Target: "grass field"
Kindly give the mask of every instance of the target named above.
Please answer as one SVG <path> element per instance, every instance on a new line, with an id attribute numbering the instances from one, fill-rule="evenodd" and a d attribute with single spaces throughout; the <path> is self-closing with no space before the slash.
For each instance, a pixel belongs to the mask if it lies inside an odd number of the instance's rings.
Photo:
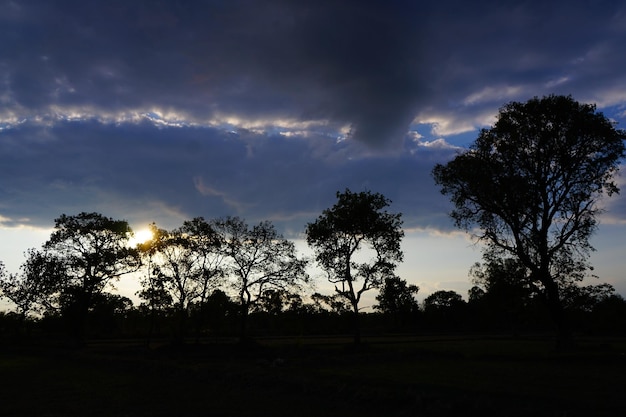
<path id="1" fill-rule="evenodd" d="M 615 416 L 626 415 L 626 339 L 581 339 L 576 349 L 563 353 L 554 352 L 552 341 L 540 338 L 497 338 L 461 336 L 409 337 L 367 338 L 364 347 L 355 349 L 347 338 L 261 339 L 254 344 L 243 346 L 227 341 L 187 345 L 175 348 L 164 344 L 147 349 L 140 342 L 122 341 L 90 343 L 80 349 L 43 346 L 24 348 L 5 348 L 0 351 L 0 415 L 17 416 L 302 416 Z"/>

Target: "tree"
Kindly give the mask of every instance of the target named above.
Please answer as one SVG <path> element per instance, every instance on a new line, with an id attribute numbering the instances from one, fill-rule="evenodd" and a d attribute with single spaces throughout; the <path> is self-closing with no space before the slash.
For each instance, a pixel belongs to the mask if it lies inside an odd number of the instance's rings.
<path id="1" fill-rule="evenodd" d="M 424 299 L 424 306 L 423 311 L 428 323 L 435 328 L 439 330 L 445 327 L 457 327 L 465 322 L 466 304 L 459 293 L 449 290 L 438 290 Z"/>
<path id="2" fill-rule="evenodd" d="M 424 311 L 439 311 L 447 309 L 452 309 L 461 305 L 465 303 L 464 302 L 460 294 L 450 290 L 438 290 L 425 298 L 424 303 Z"/>
<path id="3" fill-rule="evenodd" d="M 378 304 L 374 306 L 374 309 L 379 310 L 385 314 L 400 315 L 413 313 L 419 310 L 419 304 L 415 298 L 419 290 L 418 286 L 411 284 L 410 285 L 404 280 L 396 276 L 385 278 L 384 283 L 379 293 L 376 297 Z"/>
<path id="4" fill-rule="evenodd" d="M 529 270 L 530 280 L 539 287 L 556 327 L 559 344 L 568 340 L 568 331 L 564 320 L 560 294 L 561 283 L 565 281 L 580 281 L 589 267 L 588 260 L 592 248 L 588 239 L 596 228 L 598 215 L 602 210 L 598 203 L 605 193 L 608 197 L 619 191 L 613 179 L 619 167 L 620 158 L 624 157 L 626 133 L 619 129 L 592 105 L 578 103 L 568 96 L 548 96 L 540 99 L 534 98 L 524 103 L 512 102 L 502 108 L 493 127 L 482 130 L 468 151 L 457 156 L 445 165 L 439 164 L 433 169 L 433 175 L 443 194 L 449 196 L 455 207 L 451 214 L 457 226 L 468 231 L 475 231 L 477 239 L 485 243 L 488 251 L 514 256 Z"/>
<path id="5" fill-rule="evenodd" d="M 307 261 L 297 257 L 294 243 L 286 239 L 278 233 L 272 223 L 265 221 L 251 227 L 238 217 L 227 217 L 215 221 L 213 225 L 223 239 L 221 246 L 223 253 L 226 257 L 225 262 L 240 303 L 241 312 L 240 333 L 242 340 L 246 340 L 247 332 L 247 320 L 252 307 L 258 302 L 265 291 L 271 289 L 287 290 L 297 288 L 300 284 L 308 282 L 308 276 L 305 271 Z"/>
<path id="6" fill-rule="evenodd" d="M 62 265 L 63 270 L 58 284 L 59 296 L 62 312 L 70 321 L 71 329 L 76 337 L 82 338 L 87 314 L 95 299 L 104 290 L 106 286 L 123 275 L 137 270 L 140 266 L 140 258 L 137 250 L 128 246 L 128 242 L 132 235 L 132 230 L 126 221 L 109 218 L 97 213 L 81 213 L 70 217 L 64 214 L 55 220 L 55 228 L 50 238 L 44 245 L 44 251 Z"/>
<path id="7" fill-rule="evenodd" d="M 525 313 L 528 313 L 540 291 L 531 280 L 527 268 L 515 257 L 491 257 L 488 252 L 484 256 L 484 262 L 474 264 L 470 270 L 470 277 L 474 286 L 470 291 L 470 305 L 475 308 L 479 306 L 484 315 L 480 321 L 487 325 L 512 329 L 516 329 Z M 481 294 L 478 300 L 477 294 Z"/>
<path id="8" fill-rule="evenodd" d="M 196 277 L 197 297 L 194 301 L 196 308 L 195 314 L 196 340 L 199 338 L 205 315 L 203 311 L 206 305 L 206 302 L 211 293 L 224 278 L 224 270 L 222 266 L 224 259 L 224 255 L 221 250 L 222 239 L 211 223 L 201 217 L 197 217 L 189 221 L 185 221 L 180 229 L 180 231 L 187 241 L 191 250 L 195 253 L 196 259 L 200 272 Z"/>
<path id="9" fill-rule="evenodd" d="M 64 270 L 63 264 L 56 258 L 47 253 L 34 249 L 29 249 L 25 254 L 27 260 L 21 265 L 19 274 L 7 274 L 2 263 L 0 263 L 0 290 L 5 297 L 15 304 L 16 311 L 22 323 L 30 313 L 39 313 L 54 310 L 56 306 L 54 295 L 58 293 Z"/>
<path id="10" fill-rule="evenodd" d="M 414 318 L 419 311 L 419 303 L 415 297 L 419 290 L 418 286 L 411 284 L 397 276 L 386 277 L 379 293 L 376 297 L 378 304 L 374 305 L 374 309 L 380 311 L 385 315 L 392 320 L 392 325 L 396 327 L 404 325 Z"/>
<path id="11" fill-rule="evenodd" d="M 402 262 L 403 256 L 400 246 L 403 235 L 401 214 L 388 213 L 385 209 L 392 202 L 379 193 L 364 192 L 354 193 L 347 189 L 343 193 L 337 192 L 337 202 L 332 208 L 324 210 L 315 222 L 309 223 L 306 228 L 307 244 L 314 249 L 317 262 L 326 273 L 330 282 L 335 284 L 335 291 L 349 301 L 354 314 L 354 340 L 356 344 L 360 343 L 359 310 L 359 303 L 363 293 L 373 288 L 380 288 L 385 278 L 392 277 L 397 262 Z M 372 259 L 364 259 L 370 254 Z"/>

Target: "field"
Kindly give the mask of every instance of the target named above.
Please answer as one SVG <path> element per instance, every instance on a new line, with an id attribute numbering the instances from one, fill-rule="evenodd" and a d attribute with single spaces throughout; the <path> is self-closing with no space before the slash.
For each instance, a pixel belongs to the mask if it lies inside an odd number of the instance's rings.
<path id="1" fill-rule="evenodd" d="M 92 342 L 80 349 L 47 346 L 13 347 L 0 349 L 0 415 L 13 416 L 260 416 L 530 416 L 626 416 L 626 339 L 580 339 L 576 348 L 565 353 L 554 352 L 552 341 L 542 338 L 505 338 L 456 336 L 450 335 L 426 337 L 388 337 L 366 338 L 363 347 L 356 348 L 343 338 L 285 338 L 263 339 L 245 346 L 226 340 L 203 341 L 174 348 L 165 344 L 148 349 L 139 341 Z"/>

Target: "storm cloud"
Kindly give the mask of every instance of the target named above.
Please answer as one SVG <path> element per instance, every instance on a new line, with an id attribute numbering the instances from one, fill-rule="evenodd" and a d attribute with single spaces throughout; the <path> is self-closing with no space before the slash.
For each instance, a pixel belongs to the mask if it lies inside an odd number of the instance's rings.
<path id="1" fill-rule="evenodd" d="M 492 123 L 499 107 L 508 102 L 545 94 L 572 94 L 578 101 L 593 102 L 624 127 L 626 107 L 626 53 L 626 9 L 617 2 L 443 1 L 214 1 L 0 1 L 0 211 L 4 226 L 49 225 L 58 214 L 89 210 L 143 222 L 155 220 L 173 226 L 189 217 L 235 214 L 252 219 L 270 219 L 295 232 L 333 202 L 336 191 L 348 188 L 383 192 L 404 215 L 408 227 L 450 230 L 447 205 L 434 186 L 430 172 L 435 163 L 448 160 L 475 137 L 477 129 Z M 614 203 L 613 218 L 624 219 L 623 204 Z"/>

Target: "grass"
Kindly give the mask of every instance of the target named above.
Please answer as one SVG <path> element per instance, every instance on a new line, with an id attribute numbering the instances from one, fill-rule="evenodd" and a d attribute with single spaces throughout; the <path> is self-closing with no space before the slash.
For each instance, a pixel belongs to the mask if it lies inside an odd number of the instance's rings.
<path id="1" fill-rule="evenodd" d="M 80 350 L 47 347 L 0 350 L 0 415 L 13 416 L 193 416 L 446 416 L 450 415 L 547 416 L 607 416 L 624 415 L 626 404 L 622 398 L 625 391 L 626 340 L 584 340 L 577 350 L 563 354 L 553 352 L 551 341 L 538 338 L 447 337 L 383 337 L 366 339 L 367 344 L 356 350 L 342 338 L 266 339 L 248 347 L 226 342 L 147 350 L 139 344 L 118 343 L 92 344 Z"/>

